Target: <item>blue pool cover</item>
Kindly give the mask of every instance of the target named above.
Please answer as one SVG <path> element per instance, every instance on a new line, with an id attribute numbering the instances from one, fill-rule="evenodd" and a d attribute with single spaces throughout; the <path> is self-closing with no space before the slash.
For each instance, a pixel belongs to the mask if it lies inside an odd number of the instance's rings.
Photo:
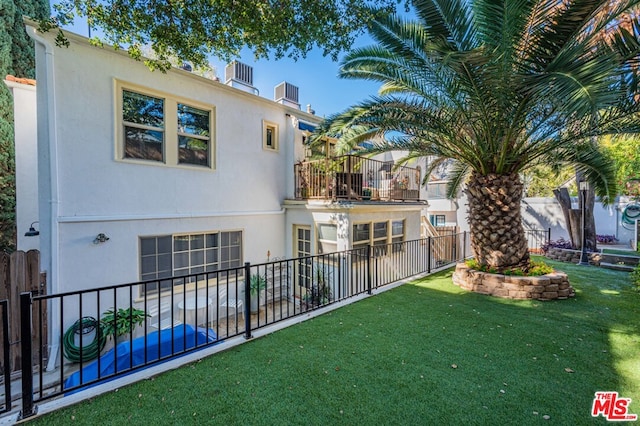
<path id="1" fill-rule="evenodd" d="M 196 346 L 208 347 L 212 343 L 216 341 L 216 335 L 214 330 L 200 327 L 196 329 L 190 325 L 182 324 L 169 329 L 155 331 L 131 341 L 125 341 L 103 354 L 99 359 L 88 364 L 67 378 L 64 385 L 64 390 L 76 388 L 65 394 L 68 395 L 107 382 L 150 366 L 140 367 L 149 364 L 155 365 L 158 359 L 166 358 L 161 361 L 166 361 L 188 353 Z M 77 387 L 87 383 L 87 386 Z M 146 359 L 145 356 L 145 342 L 146 344 Z"/>

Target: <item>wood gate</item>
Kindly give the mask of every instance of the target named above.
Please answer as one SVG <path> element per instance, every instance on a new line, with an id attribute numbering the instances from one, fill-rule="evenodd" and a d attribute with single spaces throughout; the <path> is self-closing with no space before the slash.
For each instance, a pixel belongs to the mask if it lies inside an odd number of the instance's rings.
<path id="1" fill-rule="evenodd" d="M 31 292 L 33 296 L 46 294 L 46 275 L 40 272 L 40 254 L 38 250 L 31 250 L 27 252 L 17 251 L 10 254 L 4 252 L 0 253 L 0 299 L 7 299 L 9 303 L 9 323 L 10 363 L 8 367 L 11 372 L 19 371 L 21 367 L 20 336 L 20 293 L 25 292 Z M 42 312 L 33 312 L 32 323 L 32 331 L 31 335 L 34 358 L 32 365 L 40 365 L 40 353 L 45 360 L 48 358 L 47 325 L 47 311 L 44 304 Z M 4 372 L 7 367 L 0 359 L 0 372 Z M 40 334 L 42 329 L 42 341 Z M 41 343 L 42 347 L 38 350 Z"/>

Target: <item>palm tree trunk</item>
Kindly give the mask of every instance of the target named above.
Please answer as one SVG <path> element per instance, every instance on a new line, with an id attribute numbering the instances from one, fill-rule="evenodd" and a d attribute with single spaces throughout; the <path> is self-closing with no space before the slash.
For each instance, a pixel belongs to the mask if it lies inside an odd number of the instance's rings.
<path id="1" fill-rule="evenodd" d="M 500 272 L 510 268 L 521 268 L 526 271 L 529 266 L 529 255 L 527 242 L 522 224 L 521 211 L 521 203 L 523 192 L 523 186 L 517 173 L 509 175 L 501 175 L 491 174 L 484 176 L 473 171 L 465 191 L 468 197 L 470 233 L 471 237 L 471 248 L 476 259 L 481 265 L 485 265 Z"/>

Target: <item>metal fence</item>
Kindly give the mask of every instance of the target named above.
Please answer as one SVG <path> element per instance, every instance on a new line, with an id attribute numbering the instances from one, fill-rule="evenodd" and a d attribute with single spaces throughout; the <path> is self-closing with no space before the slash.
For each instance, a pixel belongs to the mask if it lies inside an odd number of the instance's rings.
<path id="1" fill-rule="evenodd" d="M 226 270 L 84 290 L 53 295 L 33 295 L 29 292 L 20 294 L 21 358 L 37 360 L 34 369 L 23 368 L 21 375 L 21 419 L 34 415 L 37 403 L 84 390 L 90 386 L 105 382 L 241 335 L 248 339 L 254 330 L 366 293 L 370 294 L 376 288 L 457 262 L 470 254 L 467 232 L 458 234 L 366 247 L 340 252 L 253 264 Z M 42 312 L 48 312 L 51 341 L 51 350 L 46 354 L 42 342 L 32 342 L 30 338 L 32 328 L 44 327 Z M 5 389 L 6 410 L 11 408 L 10 386 Z M 5 388 L 10 380 L 5 371 Z M 45 330 L 40 330 L 39 336 L 46 336 Z M 115 330 L 116 334 L 107 335 L 108 330 Z M 6 316 L 6 303 L 2 311 Z"/>
<path id="2" fill-rule="evenodd" d="M 542 254 L 542 247 L 551 240 L 551 228 L 546 229 L 525 229 L 525 234 L 527 239 L 529 251 L 531 253 L 538 254 Z"/>

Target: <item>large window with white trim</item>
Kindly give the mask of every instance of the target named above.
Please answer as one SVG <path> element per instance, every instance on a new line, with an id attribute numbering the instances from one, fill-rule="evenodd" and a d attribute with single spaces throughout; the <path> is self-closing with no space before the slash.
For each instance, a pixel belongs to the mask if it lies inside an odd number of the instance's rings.
<path id="1" fill-rule="evenodd" d="M 353 225 L 353 249 L 364 249 L 369 245 L 373 246 L 373 255 L 378 256 L 387 254 L 387 248 L 389 244 L 394 243 L 393 248 L 393 252 L 401 250 L 401 244 L 404 240 L 404 220 L 394 220 L 392 221 L 382 221 L 367 223 L 358 223 Z"/>
<path id="2" fill-rule="evenodd" d="M 218 232 L 140 237 L 140 275 L 142 281 L 160 280 L 160 290 L 171 288 L 172 282 L 169 278 L 241 267 L 243 263 L 242 240 L 242 231 L 223 231 Z M 157 291 L 159 287 L 155 283 L 146 287 L 148 291 Z M 173 280 L 173 284 L 182 284 L 184 280 Z"/>
<path id="3" fill-rule="evenodd" d="M 214 110 L 212 106 L 207 105 L 148 89 L 131 86 L 117 82 L 118 138 L 116 151 L 118 160 L 145 162 L 149 164 L 213 168 L 214 164 L 213 128 L 214 118 Z"/>

